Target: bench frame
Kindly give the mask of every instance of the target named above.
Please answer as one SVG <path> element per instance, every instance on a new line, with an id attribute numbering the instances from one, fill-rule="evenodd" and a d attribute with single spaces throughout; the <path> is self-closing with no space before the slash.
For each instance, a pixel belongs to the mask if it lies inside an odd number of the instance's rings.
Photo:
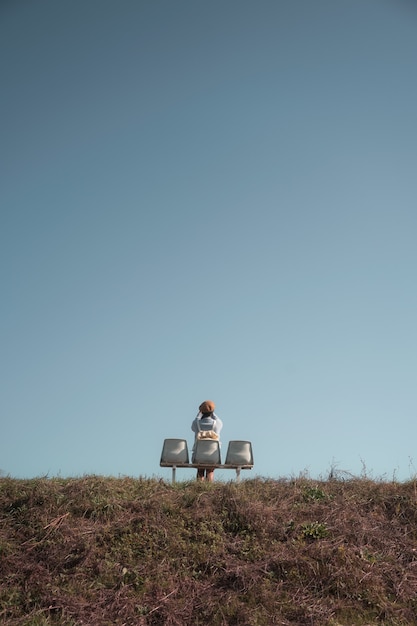
<path id="1" fill-rule="evenodd" d="M 193 463 L 167 463 L 161 461 L 160 464 L 161 467 L 172 467 L 172 483 L 176 483 L 176 469 L 180 468 L 211 469 L 213 470 L 218 469 L 234 469 L 236 472 L 236 481 L 239 482 L 240 480 L 240 474 L 241 470 L 249 470 L 253 468 L 253 465 L 246 464 L 244 465 L 234 465 L 218 464 L 214 465 L 208 464 L 206 465 L 201 463 L 197 464 Z"/>

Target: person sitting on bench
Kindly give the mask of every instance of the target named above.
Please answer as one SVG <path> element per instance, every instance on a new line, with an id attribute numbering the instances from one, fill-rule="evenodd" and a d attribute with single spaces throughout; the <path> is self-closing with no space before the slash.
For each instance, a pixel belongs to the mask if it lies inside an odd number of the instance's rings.
<path id="1" fill-rule="evenodd" d="M 206 435 L 215 439 L 219 440 L 220 432 L 223 426 L 221 419 L 214 413 L 215 407 L 215 403 L 209 400 L 200 404 L 198 413 L 192 423 L 191 428 L 195 435 L 195 439 L 194 448 L 198 439 L 202 436 Z M 197 480 L 204 481 L 213 482 L 214 478 L 214 468 L 197 468 Z"/>

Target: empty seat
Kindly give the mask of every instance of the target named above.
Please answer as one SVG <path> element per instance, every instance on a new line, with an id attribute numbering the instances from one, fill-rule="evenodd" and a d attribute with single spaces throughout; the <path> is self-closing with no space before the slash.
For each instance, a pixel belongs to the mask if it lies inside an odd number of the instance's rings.
<path id="1" fill-rule="evenodd" d="M 192 460 L 194 464 L 211 465 L 220 465 L 221 461 L 220 450 L 220 446 L 219 441 L 206 439 L 204 440 L 197 440 L 194 448 Z"/>
<path id="2" fill-rule="evenodd" d="M 165 439 L 164 442 L 161 456 L 160 465 L 166 465 L 189 464 L 189 458 L 187 442 L 185 439 Z"/>
<path id="3" fill-rule="evenodd" d="M 254 466 L 253 458 L 252 445 L 250 441 L 243 441 L 235 440 L 229 442 L 226 457 L 225 465 L 239 466 L 243 466 L 247 465 Z"/>

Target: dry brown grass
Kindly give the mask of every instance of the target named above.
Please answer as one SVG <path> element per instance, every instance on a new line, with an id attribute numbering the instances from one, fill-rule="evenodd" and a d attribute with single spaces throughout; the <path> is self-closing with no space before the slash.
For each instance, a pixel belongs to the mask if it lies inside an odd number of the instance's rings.
<path id="1" fill-rule="evenodd" d="M 359 479 L 317 482 L 306 478 L 279 480 L 246 480 L 239 483 L 179 483 L 172 485 L 159 480 L 124 478 L 116 479 L 91 476 L 77 479 L 0 480 L 0 623 L 12 625 L 115 626 L 267 626 L 276 625 L 337 626 L 372 625 L 401 626 L 417 624 L 417 499 L 415 482 L 391 483 Z"/>

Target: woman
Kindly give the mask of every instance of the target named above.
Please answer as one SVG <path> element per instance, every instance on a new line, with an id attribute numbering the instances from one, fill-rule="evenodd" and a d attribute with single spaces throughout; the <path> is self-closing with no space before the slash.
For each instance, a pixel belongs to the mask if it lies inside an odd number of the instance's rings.
<path id="1" fill-rule="evenodd" d="M 195 434 L 195 439 L 194 448 L 196 444 L 198 433 L 201 431 L 213 431 L 218 435 L 220 434 L 223 424 L 219 417 L 214 413 L 215 407 L 214 402 L 208 400 L 199 405 L 199 412 L 193 421 L 191 427 L 192 430 Z M 214 468 L 209 469 L 203 468 L 197 468 L 197 480 L 213 482 L 214 478 Z"/>

